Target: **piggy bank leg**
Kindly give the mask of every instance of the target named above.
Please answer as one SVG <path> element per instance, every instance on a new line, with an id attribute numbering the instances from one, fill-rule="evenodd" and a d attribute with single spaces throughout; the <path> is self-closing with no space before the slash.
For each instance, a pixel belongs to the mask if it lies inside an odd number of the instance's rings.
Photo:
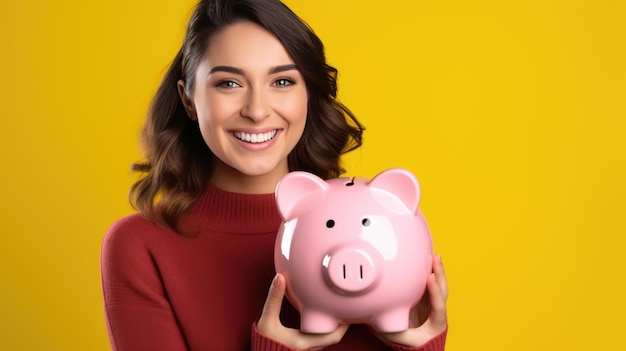
<path id="1" fill-rule="evenodd" d="M 389 310 L 382 313 L 375 318 L 370 325 L 372 327 L 376 330 L 380 332 L 388 333 L 399 332 L 406 330 L 409 326 L 409 309 L 405 308 L 396 308 L 398 309 Z"/>
<path id="2" fill-rule="evenodd" d="M 301 331 L 306 333 L 323 334 L 329 333 L 335 330 L 339 325 L 339 320 L 336 318 L 325 313 L 319 311 L 309 310 L 301 310 Z"/>

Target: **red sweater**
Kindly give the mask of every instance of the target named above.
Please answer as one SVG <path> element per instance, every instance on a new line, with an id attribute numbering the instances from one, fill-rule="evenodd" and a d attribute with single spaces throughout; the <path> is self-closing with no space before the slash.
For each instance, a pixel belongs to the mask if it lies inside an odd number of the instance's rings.
<path id="1" fill-rule="evenodd" d="M 186 238 L 174 232 L 155 225 L 136 214 L 123 218 L 112 225 L 104 239 L 102 247 L 102 281 L 108 332 L 113 350 L 167 350 L 284 351 L 293 350 L 259 334 L 253 324 L 260 316 L 266 296 L 274 274 L 273 257 L 274 241 L 280 222 L 273 194 L 254 195 L 229 193 L 210 185 L 182 222 L 186 229 L 198 234 L 192 238 Z M 325 349 L 330 351 L 341 350 L 412 350 L 429 351 L 444 350 L 445 332 L 419 349 L 384 345 L 364 327 L 356 325 L 351 327 L 340 343 Z M 285 325 L 298 327 L 298 314 L 289 303 L 285 302 L 281 316 Z"/>

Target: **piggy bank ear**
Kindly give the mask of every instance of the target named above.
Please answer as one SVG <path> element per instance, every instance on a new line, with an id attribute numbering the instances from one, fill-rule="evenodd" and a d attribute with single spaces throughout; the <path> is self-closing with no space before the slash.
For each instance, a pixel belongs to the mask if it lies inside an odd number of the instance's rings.
<path id="1" fill-rule="evenodd" d="M 402 203 L 404 208 L 411 213 L 416 213 L 418 208 L 421 194 L 419 184 L 415 176 L 409 171 L 404 169 L 397 168 L 384 171 L 375 176 L 368 184 L 372 188 L 382 190 L 382 193 L 390 193 Z M 387 205 L 394 207 L 394 204 L 389 201 L 389 196 L 377 196 L 378 202 L 383 202 Z"/>
<path id="2" fill-rule="evenodd" d="M 320 203 L 324 197 L 329 186 L 325 181 L 313 174 L 307 172 L 295 171 L 288 174 L 281 179 L 277 186 L 275 193 L 276 200 L 279 212 L 283 220 L 287 221 L 297 217 Z"/>

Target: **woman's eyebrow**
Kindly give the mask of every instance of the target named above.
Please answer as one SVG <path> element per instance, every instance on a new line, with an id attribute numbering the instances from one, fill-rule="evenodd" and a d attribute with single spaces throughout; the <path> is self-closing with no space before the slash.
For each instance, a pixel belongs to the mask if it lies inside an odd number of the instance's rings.
<path id="1" fill-rule="evenodd" d="M 295 64 L 286 64 L 288 65 L 283 65 L 272 67 L 270 70 L 270 74 L 273 74 L 291 70 L 297 70 L 297 68 Z"/>
<path id="2" fill-rule="evenodd" d="M 226 72 L 235 74 L 242 75 L 245 73 L 242 69 L 230 66 L 215 66 L 209 71 L 209 75 L 214 73 L 217 72 Z"/>

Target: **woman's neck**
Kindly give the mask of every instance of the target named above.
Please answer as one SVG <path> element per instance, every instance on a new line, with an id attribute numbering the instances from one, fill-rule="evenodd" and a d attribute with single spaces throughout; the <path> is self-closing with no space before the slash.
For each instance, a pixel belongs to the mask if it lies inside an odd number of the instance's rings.
<path id="1" fill-rule="evenodd" d="M 265 194 L 274 192 L 277 185 L 281 178 L 289 172 L 286 164 L 284 169 L 276 169 L 269 173 L 258 175 L 250 175 L 244 174 L 233 168 L 219 161 L 214 163 L 214 169 L 209 181 L 218 188 L 229 192 L 247 194 Z"/>

